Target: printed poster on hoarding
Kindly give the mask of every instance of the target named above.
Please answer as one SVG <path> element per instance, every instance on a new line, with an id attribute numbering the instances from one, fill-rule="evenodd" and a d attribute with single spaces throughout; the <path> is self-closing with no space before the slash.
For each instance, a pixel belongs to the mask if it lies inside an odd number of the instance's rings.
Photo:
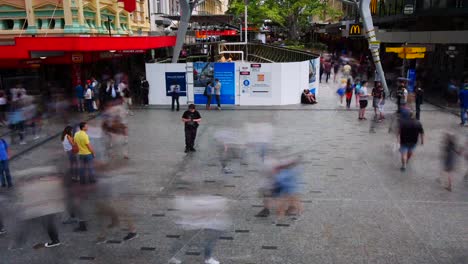
<path id="1" fill-rule="evenodd" d="M 194 98 L 195 104 L 206 104 L 207 100 L 207 97 L 203 95 L 206 87 L 210 81 L 214 86 L 215 79 L 219 79 L 221 86 L 221 93 L 220 97 L 221 101 L 221 104 L 235 104 L 235 63 L 217 63 L 197 62 L 193 62 L 194 68 L 193 74 L 194 78 Z M 216 104 L 215 97 L 216 96 L 212 96 L 212 104 Z"/>
<path id="2" fill-rule="evenodd" d="M 316 94 L 318 92 L 319 84 L 318 79 L 318 75 L 320 68 L 320 58 L 316 58 L 309 61 L 309 89 L 312 93 Z"/>
<path id="3" fill-rule="evenodd" d="M 179 96 L 186 96 L 186 73 L 184 72 L 167 72 L 165 73 L 166 83 L 166 96 L 172 96 L 171 92 L 174 88 L 178 88 L 180 92 L 179 91 Z"/>
<path id="4" fill-rule="evenodd" d="M 241 72 L 240 76 L 241 84 L 241 94 L 249 94 L 249 96 L 262 97 L 271 97 L 272 93 L 271 76 L 271 64 L 250 64 L 249 70 L 248 74 Z"/>

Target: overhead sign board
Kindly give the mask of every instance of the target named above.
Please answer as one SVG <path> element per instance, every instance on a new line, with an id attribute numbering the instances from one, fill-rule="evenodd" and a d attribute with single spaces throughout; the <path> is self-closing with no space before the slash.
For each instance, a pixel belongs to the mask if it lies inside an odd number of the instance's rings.
<path id="1" fill-rule="evenodd" d="M 387 47 L 386 50 L 387 53 L 423 53 L 427 51 L 427 48 L 425 47 Z"/>
<path id="2" fill-rule="evenodd" d="M 414 5 L 410 4 L 408 4 L 404 6 L 404 14 L 406 15 L 410 15 L 414 13 Z"/>
<path id="3" fill-rule="evenodd" d="M 425 58 L 425 53 L 399 53 L 398 56 L 403 59 L 420 59 Z"/>
<path id="4" fill-rule="evenodd" d="M 349 36 L 362 36 L 362 25 L 360 24 L 349 24 Z"/>
<path id="5" fill-rule="evenodd" d="M 82 63 L 83 61 L 83 54 L 81 53 L 73 53 L 71 56 L 72 62 L 75 63 Z"/>
<path id="6" fill-rule="evenodd" d="M 380 47 L 380 41 L 371 41 L 373 42 L 369 42 L 369 49 L 374 50 L 378 50 Z"/>

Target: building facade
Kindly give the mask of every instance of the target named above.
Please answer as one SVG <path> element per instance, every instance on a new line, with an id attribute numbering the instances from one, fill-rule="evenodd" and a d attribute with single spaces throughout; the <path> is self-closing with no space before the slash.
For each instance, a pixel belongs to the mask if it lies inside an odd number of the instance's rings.
<path id="1" fill-rule="evenodd" d="M 9 89 L 19 81 L 33 94 L 44 89 L 44 83 L 52 83 L 61 90 L 67 93 L 71 93 L 71 87 L 93 76 L 112 76 L 117 72 L 124 72 L 136 81 L 138 75 L 143 72 L 145 62 L 154 59 L 161 53 L 164 57 L 166 49 L 175 45 L 175 37 L 169 36 L 150 36 L 150 17 L 148 0 L 0 0 L 0 89 Z"/>
<path id="2" fill-rule="evenodd" d="M 39 0 L 35 1 L 27 0 L 3 0 L 0 5 L 0 36 L 3 40 L 17 36 L 84 35 L 145 35 L 150 29 L 147 0 L 142 0 L 136 1 L 135 9 L 132 13 L 124 9 L 124 3 L 113 0 Z"/>
<path id="3" fill-rule="evenodd" d="M 447 88 L 451 82 L 459 87 L 468 74 L 468 0 L 407 0 L 403 1 L 397 0 L 372 0 L 371 4 L 374 23 L 378 28 L 376 32 L 377 39 L 383 43 L 381 51 L 386 72 L 400 71 L 403 61 L 394 54 L 385 52 L 385 47 L 420 46 L 427 48 L 423 58 L 406 61 L 406 68 L 416 68 L 416 79 L 422 82 L 427 93 L 431 93 L 440 98 L 447 97 Z M 449 103 L 456 105 L 456 99 Z"/>

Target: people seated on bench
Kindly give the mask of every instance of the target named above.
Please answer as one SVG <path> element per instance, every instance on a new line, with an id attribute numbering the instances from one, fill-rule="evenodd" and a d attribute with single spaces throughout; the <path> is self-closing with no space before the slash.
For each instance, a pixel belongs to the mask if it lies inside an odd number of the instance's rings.
<path id="1" fill-rule="evenodd" d="M 301 95 L 301 104 L 316 104 L 317 102 L 314 94 L 309 91 L 309 89 L 304 89 L 303 93 Z"/>

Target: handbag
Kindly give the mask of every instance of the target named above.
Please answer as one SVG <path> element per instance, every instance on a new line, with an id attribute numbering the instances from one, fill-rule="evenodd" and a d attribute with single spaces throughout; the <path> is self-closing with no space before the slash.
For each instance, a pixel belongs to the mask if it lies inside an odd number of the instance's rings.
<path id="1" fill-rule="evenodd" d="M 94 110 L 98 110 L 98 108 L 95 100 L 94 102 L 93 100 L 92 105 Z"/>
<path id="2" fill-rule="evenodd" d="M 75 143 L 77 142 L 71 142 L 67 137 L 67 139 L 70 143 L 72 146 L 72 152 L 73 154 L 77 154 L 79 152 L 79 148 L 77 144 Z"/>

